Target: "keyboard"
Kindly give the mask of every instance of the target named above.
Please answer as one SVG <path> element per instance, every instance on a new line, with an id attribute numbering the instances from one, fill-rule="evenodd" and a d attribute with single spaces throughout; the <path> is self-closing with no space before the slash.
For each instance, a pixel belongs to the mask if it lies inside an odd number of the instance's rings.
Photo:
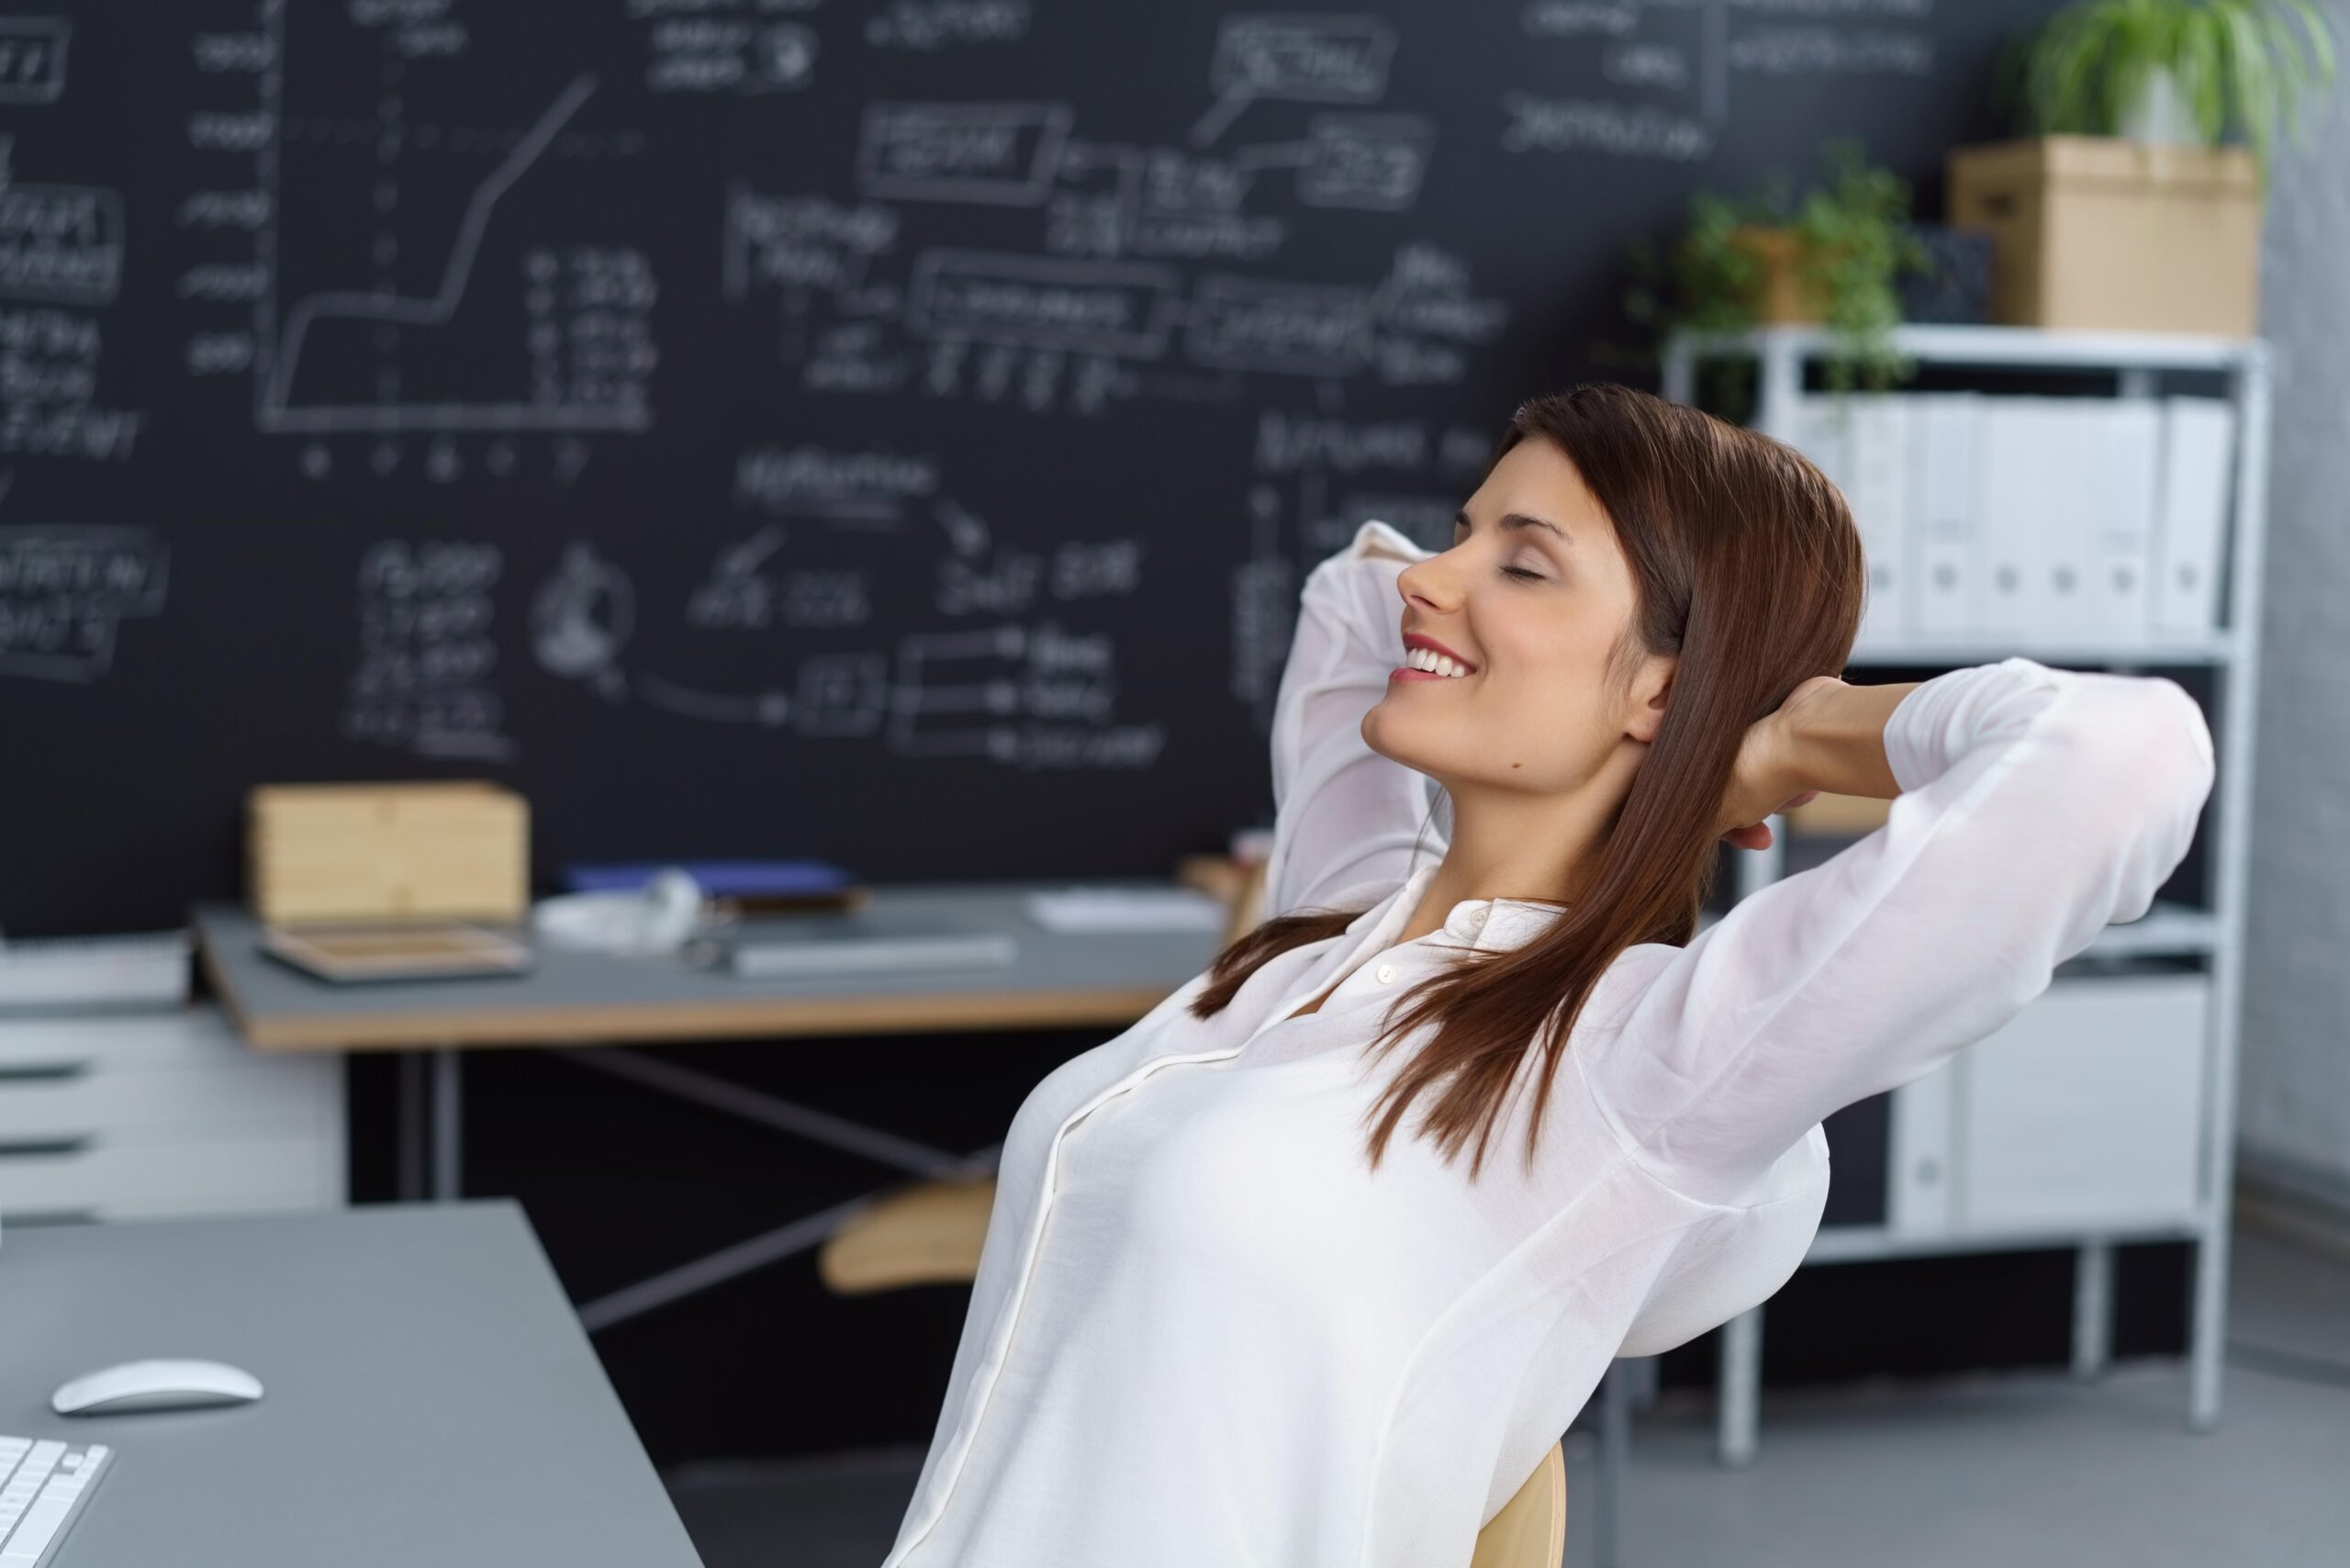
<path id="1" fill-rule="evenodd" d="M 73 1445 L 63 1441 L 0 1436 L 0 1568 L 42 1568 L 54 1560 L 54 1549 L 86 1505 L 87 1493 L 109 1468 L 111 1450 L 103 1444 Z"/>

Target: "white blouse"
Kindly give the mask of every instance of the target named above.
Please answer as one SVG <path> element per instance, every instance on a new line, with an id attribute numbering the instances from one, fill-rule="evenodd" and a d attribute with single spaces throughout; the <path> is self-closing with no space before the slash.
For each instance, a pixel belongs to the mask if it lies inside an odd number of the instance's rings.
<path id="1" fill-rule="evenodd" d="M 886 1568 L 1442 1568 L 1468 1563 L 1475 1537 L 1570 1425 L 1614 1357 L 1665 1351 L 1772 1296 L 1814 1240 L 1830 1178 L 1823 1116 L 1913 1080 L 2011 1016 L 2109 922 L 2139 918 L 2188 848 L 2215 774 L 2210 734 L 2198 704 L 2170 679 L 2053 670 L 2020 656 L 1923 681 L 1892 713 L 1884 738 L 1899 794 L 1885 824 L 1825 862 L 1746 896 L 1685 946 L 1634 945 L 1603 976 L 1572 1033 L 1528 1171 L 1519 1092 L 1474 1184 L 1414 1131 L 1425 1094 L 1398 1126 L 1374 1177 L 1362 1151 L 1376 1085 L 1360 1053 L 1390 1000 L 1465 947 L 1509 947 L 1541 933 L 1556 906 L 1505 898 L 1456 902 L 1439 932 L 1397 944 L 1443 854 L 1439 837 L 1411 857 L 1430 801 L 1425 778 L 1368 749 L 1359 725 L 1402 657 L 1400 565 L 1431 554 L 1377 521 L 1309 574 L 1270 736 L 1277 812 L 1266 910 L 1369 904 L 1343 933 L 1267 961 L 1213 1019 L 1187 1015 L 1203 972 L 1118 1036 L 1055 1069 L 1021 1105 L 1002 1148 L 995 1204 L 936 1431 Z M 1343 975 L 1319 1013 L 1288 1016 Z"/>

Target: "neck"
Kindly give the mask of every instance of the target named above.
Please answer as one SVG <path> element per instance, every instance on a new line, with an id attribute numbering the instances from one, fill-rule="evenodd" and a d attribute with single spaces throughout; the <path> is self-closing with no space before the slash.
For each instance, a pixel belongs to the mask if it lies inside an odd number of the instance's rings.
<path id="1" fill-rule="evenodd" d="M 1456 903 L 1498 898 L 1564 905 L 1573 903 L 1591 867 L 1609 820 L 1628 787 L 1628 777 L 1617 780 L 1613 768 L 1604 768 L 1577 790 L 1545 796 L 1447 781 L 1454 810 L 1453 832 L 1444 857 L 1428 881 L 1418 906 L 1398 940 L 1412 940 L 1439 929 Z"/>

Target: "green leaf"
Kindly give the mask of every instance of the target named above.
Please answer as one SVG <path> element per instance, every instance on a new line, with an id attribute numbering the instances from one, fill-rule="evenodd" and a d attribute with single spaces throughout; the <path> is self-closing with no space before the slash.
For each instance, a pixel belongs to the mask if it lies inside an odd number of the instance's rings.
<path id="1" fill-rule="evenodd" d="M 2219 14 L 2223 19 L 2230 68 L 2231 95 L 2254 151 L 2255 162 L 2265 178 L 2276 115 L 2275 91 L 2267 56 L 2257 30 L 2241 8 L 2232 6 Z"/>
<path id="2" fill-rule="evenodd" d="M 2072 0 L 2020 45 L 2020 62 L 2004 68 L 1998 88 L 2002 103 L 2018 96 L 2034 129 L 2044 134 L 2113 134 L 2131 94 L 2150 69 L 2171 72 L 2199 135 L 2215 145 L 2238 125 L 2251 146 L 2264 180 L 2280 128 L 2303 143 L 2311 108 L 2335 82 L 2339 60 L 2332 22 L 2315 0 Z"/>

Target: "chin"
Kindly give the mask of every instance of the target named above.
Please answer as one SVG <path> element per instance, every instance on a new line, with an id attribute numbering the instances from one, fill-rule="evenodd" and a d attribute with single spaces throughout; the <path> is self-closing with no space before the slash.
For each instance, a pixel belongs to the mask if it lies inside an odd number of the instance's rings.
<path id="1" fill-rule="evenodd" d="M 1422 755 L 1421 749 L 1409 744 L 1408 738 L 1397 735 L 1395 732 L 1399 726 L 1391 722 L 1384 722 L 1380 705 L 1374 705 L 1367 713 L 1360 731 L 1366 744 L 1373 752 L 1403 766 L 1433 776 L 1436 770 L 1429 766 L 1432 759 Z"/>

